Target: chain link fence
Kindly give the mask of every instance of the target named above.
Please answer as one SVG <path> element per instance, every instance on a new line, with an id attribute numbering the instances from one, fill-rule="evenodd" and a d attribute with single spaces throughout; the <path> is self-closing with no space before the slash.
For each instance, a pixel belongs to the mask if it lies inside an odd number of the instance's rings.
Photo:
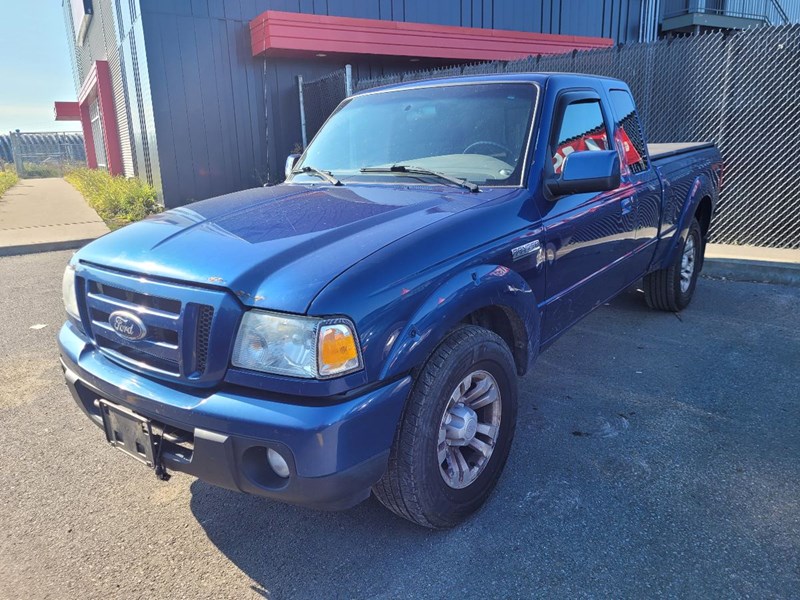
<path id="1" fill-rule="evenodd" d="M 319 79 L 304 83 L 302 77 L 298 77 L 299 100 L 301 111 L 301 122 L 303 146 L 307 145 L 328 117 L 343 99 L 353 93 L 351 70 L 348 65 L 345 69 L 339 70 Z"/>
<path id="2" fill-rule="evenodd" d="M 0 163 L 12 163 L 18 175 L 23 178 L 48 177 L 61 177 L 69 169 L 86 165 L 86 158 L 83 135 L 77 132 L 27 132 L 13 131 L 6 135 L 0 135 Z"/>
<path id="3" fill-rule="evenodd" d="M 577 72 L 620 78 L 628 83 L 637 101 L 649 142 L 713 141 L 719 146 L 727 166 L 719 208 L 712 227 L 711 242 L 800 249 L 800 143 L 796 140 L 800 125 L 800 101 L 796 98 L 800 83 L 800 24 L 776 27 L 759 27 L 731 33 L 716 32 L 643 44 L 631 44 L 603 50 L 581 51 L 560 55 L 534 56 L 510 62 L 497 61 L 391 75 L 375 79 L 357 80 L 353 85 L 355 91 L 391 84 L 457 75 L 527 72 Z M 326 96 L 327 115 L 320 105 L 316 118 L 319 124 L 346 95 L 331 85 Z"/>

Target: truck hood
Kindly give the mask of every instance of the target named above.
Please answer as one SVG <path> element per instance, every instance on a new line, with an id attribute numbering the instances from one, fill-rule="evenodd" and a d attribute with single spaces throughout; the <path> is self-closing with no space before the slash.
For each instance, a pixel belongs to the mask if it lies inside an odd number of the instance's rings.
<path id="1" fill-rule="evenodd" d="M 385 246 L 417 230 L 461 211 L 506 195 L 510 190 L 488 189 L 476 194 L 452 187 L 422 186 L 347 185 L 341 187 L 286 184 L 272 187 L 247 190 L 177 208 L 116 231 L 94 241 L 78 253 L 77 260 L 130 272 L 229 289 L 246 305 L 304 314 L 314 298 L 324 286 L 348 268 Z"/>

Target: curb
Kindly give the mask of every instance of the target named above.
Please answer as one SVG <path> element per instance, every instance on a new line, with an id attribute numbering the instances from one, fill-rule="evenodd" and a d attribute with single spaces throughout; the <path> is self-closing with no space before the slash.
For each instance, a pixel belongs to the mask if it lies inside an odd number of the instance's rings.
<path id="1" fill-rule="evenodd" d="M 11 246 L 0 246 L 0 257 L 4 257 L 31 254 L 64 250 L 78 249 L 82 247 L 97 238 L 95 237 L 83 239 L 59 241 L 17 245 Z"/>
<path id="2" fill-rule="evenodd" d="M 752 282 L 778 284 L 794 286 L 800 286 L 800 264 L 721 258 L 712 258 L 706 257 L 703 265 L 702 276 L 744 282 Z"/>

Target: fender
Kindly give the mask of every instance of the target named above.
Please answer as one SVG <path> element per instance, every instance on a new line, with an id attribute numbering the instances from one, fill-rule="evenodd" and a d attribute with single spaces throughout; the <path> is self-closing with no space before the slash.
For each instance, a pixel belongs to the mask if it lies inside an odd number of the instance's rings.
<path id="1" fill-rule="evenodd" d="M 716 195 L 713 184 L 705 172 L 696 177 L 683 204 L 682 210 L 676 225 L 676 232 L 667 243 L 660 260 L 656 262 L 656 268 L 664 268 L 672 264 L 679 245 L 686 237 L 694 215 L 701 199 L 707 196 L 711 198 L 712 205 L 716 205 Z"/>
<path id="2" fill-rule="evenodd" d="M 509 312 L 515 325 L 515 347 L 510 350 L 516 355 L 521 351 L 524 358 L 517 366 L 519 371 L 523 373 L 533 364 L 539 349 L 540 335 L 540 316 L 537 299 L 525 280 L 516 272 L 502 265 L 491 264 L 477 266 L 461 271 L 444 283 L 425 299 L 410 319 L 384 362 L 380 376 L 382 380 L 403 374 L 422 364 L 449 331 L 471 313 L 486 307 L 497 306 Z"/>

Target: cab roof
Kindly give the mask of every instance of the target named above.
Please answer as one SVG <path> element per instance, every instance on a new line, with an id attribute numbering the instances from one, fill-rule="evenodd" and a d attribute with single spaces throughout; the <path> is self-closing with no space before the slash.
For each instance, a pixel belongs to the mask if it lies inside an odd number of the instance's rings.
<path id="1" fill-rule="evenodd" d="M 613 82 L 625 85 L 622 81 L 617 79 L 594 75 L 575 73 L 524 72 L 520 73 L 506 73 L 456 76 L 428 79 L 376 87 L 363 90 L 354 94 L 356 96 L 378 91 L 393 91 L 429 87 L 433 85 L 442 86 L 469 83 L 517 82 L 524 83 L 528 82 L 537 83 L 544 87 L 549 82 L 557 85 L 572 86 L 579 84 L 581 80 L 600 80 L 607 84 Z"/>

